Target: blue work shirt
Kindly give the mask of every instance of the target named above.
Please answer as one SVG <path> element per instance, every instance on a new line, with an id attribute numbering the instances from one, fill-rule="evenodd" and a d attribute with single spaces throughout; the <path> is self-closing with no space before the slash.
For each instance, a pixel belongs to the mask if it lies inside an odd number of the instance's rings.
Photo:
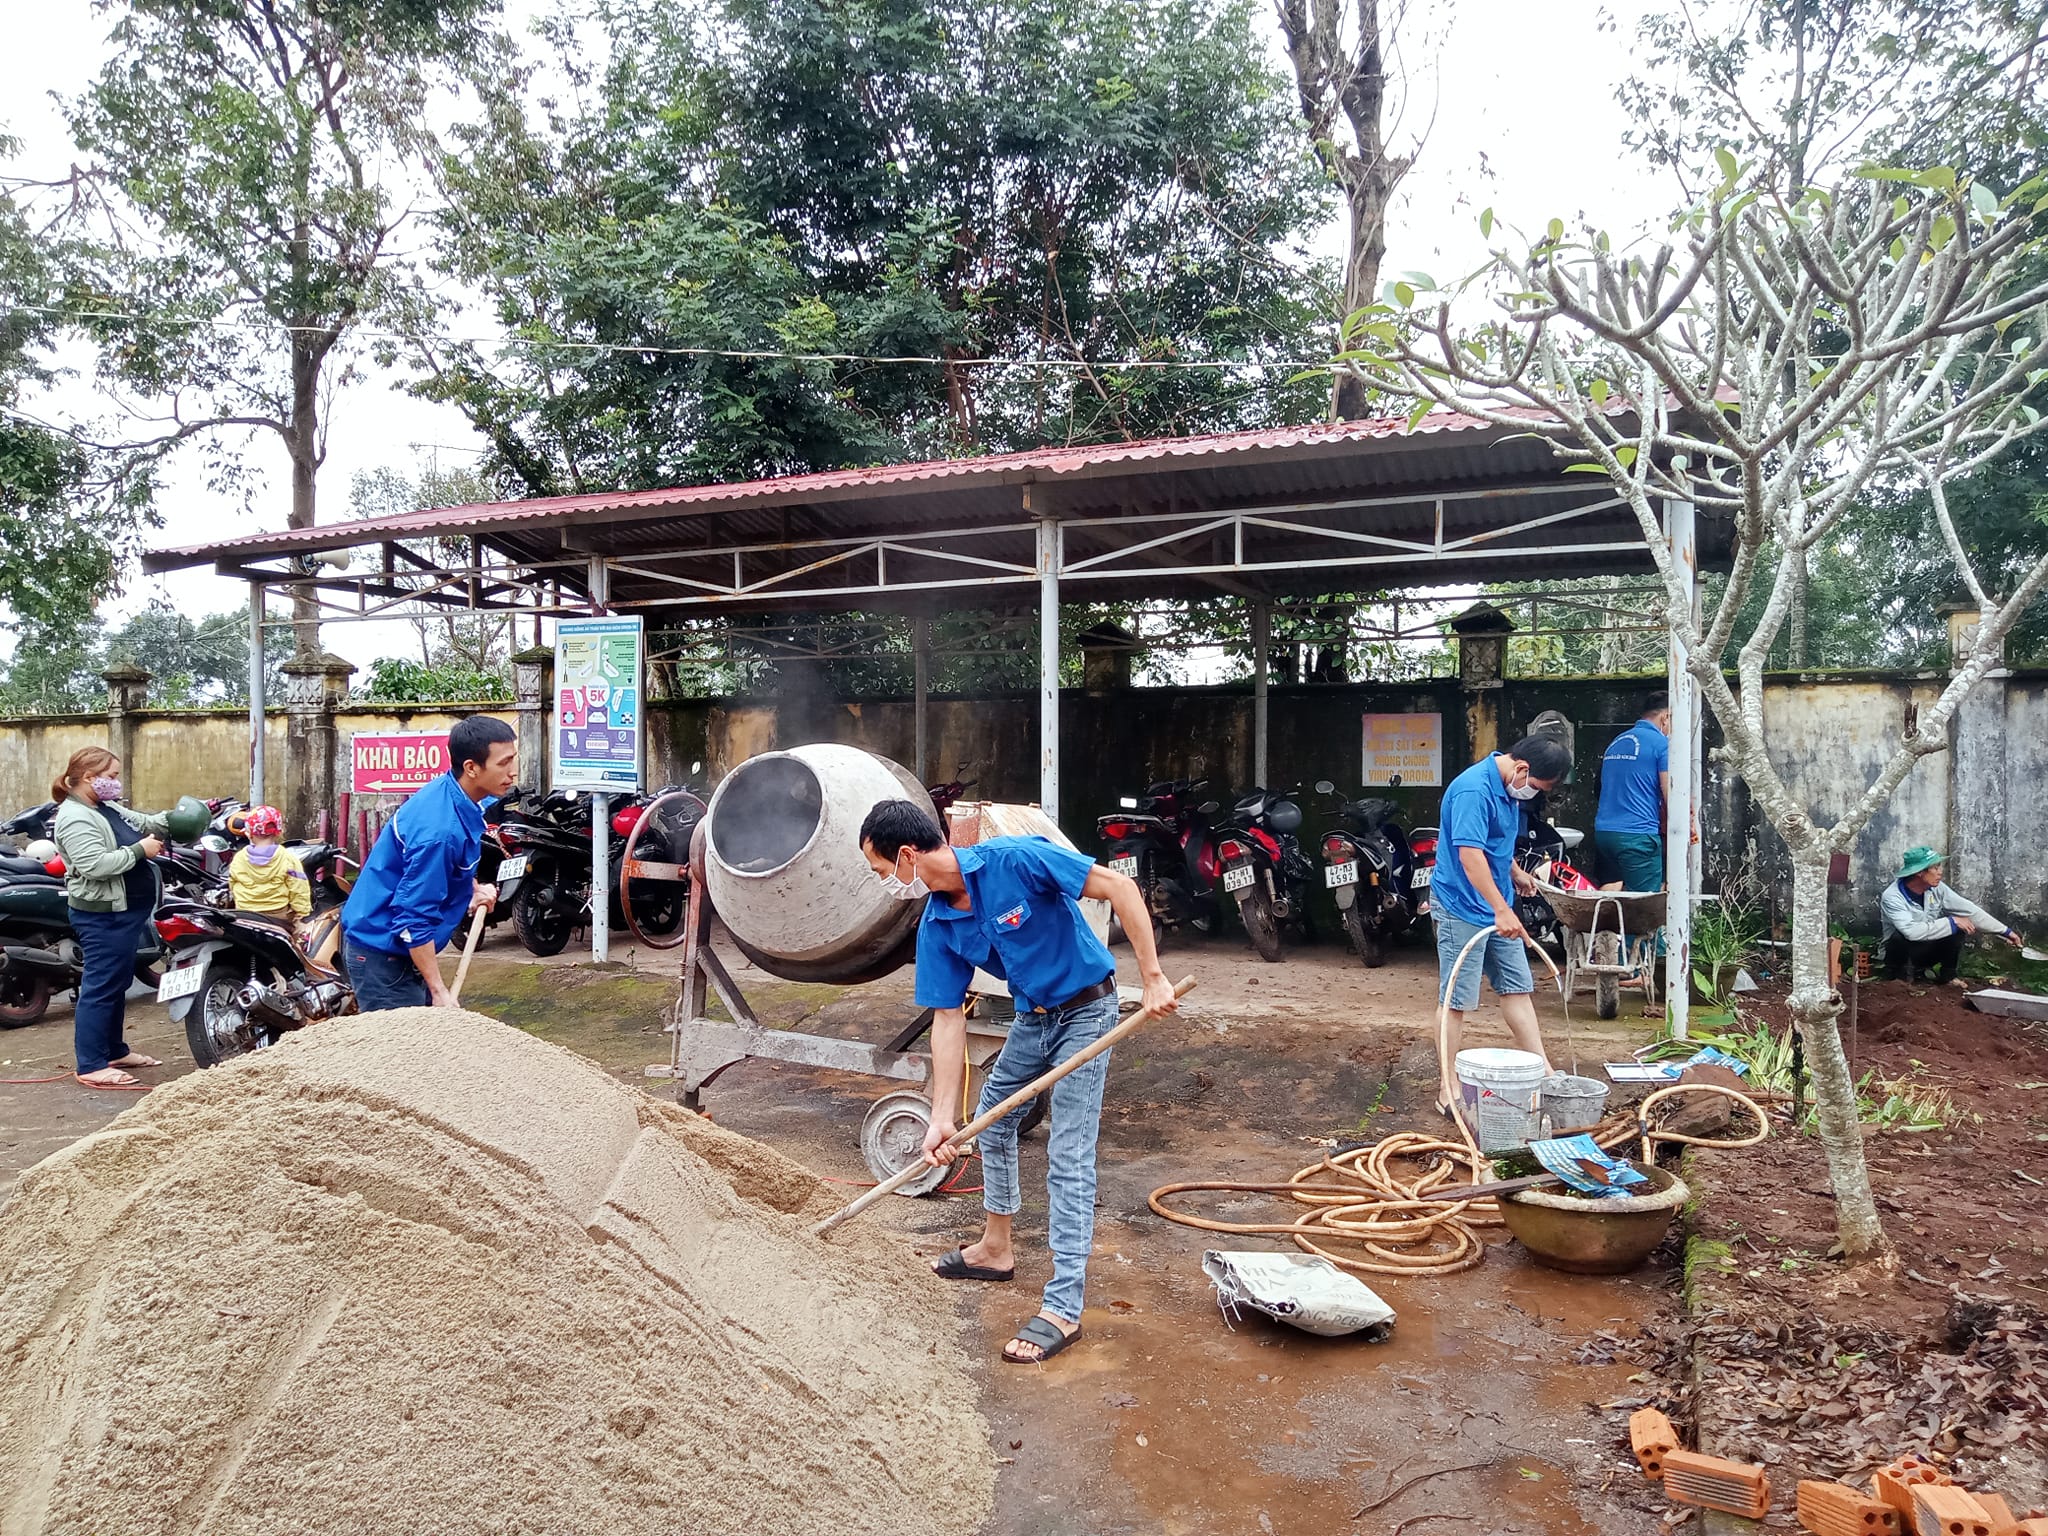
<path id="1" fill-rule="evenodd" d="M 1641 720 L 1613 740 L 1602 759 L 1599 802 L 1595 825 L 1597 831 L 1633 834 L 1661 835 L 1664 830 L 1664 798 L 1659 776 L 1669 768 L 1669 742 L 1664 733 L 1648 720 Z"/>
<path id="2" fill-rule="evenodd" d="M 485 825 L 482 810 L 462 789 L 452 773 L 442 773 L 408 799 L 379 835 L 344 905 L 342 924 L 346 936 L 366 948 L 399 955 L 422 944 L 443 947 L 457 930 L 471 902 Z"/>
<path id="3" fill-rule="evenodd" d="M 1471 924 L 1484 925 L 1494 922 L 1494 910 L 1474 887 L 1456 850 L 1468 847 L 1482 849 L 1496 887 L 1504 900 L 1512 901 L 1511 866 L 1515 844 L 1522 825 L 1522 803 L 1509 794 L 1500 772 L 1498 753 L 1482 760 L 1458 775 L 1447 788 L 1441 800 L 1439 853 L 1432 877 L 1431 898 L 1436 909 Z"/>
<path id="4" fill-rule="evenodd" d="M 1089 925 L 1077 902 L 1095 860 L 1041 836 L 1010 836 L 954 849 L 971 905 L 965 910 L 956 909 L 946 897 L 935 894 L 926 904 L 918 934 L 915 999 L 918 1006 L 948 1009 L 963 1005 L 975 967 L 1006 979 L 1019 1012 L 1051 1008 L 1114 975 L 1114 959 Z"/>

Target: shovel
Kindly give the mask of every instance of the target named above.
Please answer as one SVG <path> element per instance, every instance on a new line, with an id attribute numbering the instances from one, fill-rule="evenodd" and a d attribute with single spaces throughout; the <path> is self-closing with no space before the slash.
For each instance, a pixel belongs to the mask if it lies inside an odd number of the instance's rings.
<path id="1" fill-rule="evenodd" d="M 1018 1106 L 1030 1101 L 1062 1078 L 1109 1050 L 1114 1044 L 1157 1016 L 1151 1009 L 1140 1009 L 1089 1045 L 1041 1075 L 956 1132 L 945 1143 L 955 1148 L 994 1124 Z M 898 1172 L 811 1228 L 812 1235 L 823 1238 L 838 1226 L 857 1215 L 929 1169 L 929 1165 L 919 1156 Z M 1176 998 L 1186 995 L 1196 984 L 1191 976 L 1180 981 L 1173 990 Z"/>
<path id="2" fill-rule="evenodd" d="M 2033 946 L 2026 946 L 2021 949 L 2020 954 L 2023 959 L 2032 962 L 2048 962 L 2048 953 Z"/>

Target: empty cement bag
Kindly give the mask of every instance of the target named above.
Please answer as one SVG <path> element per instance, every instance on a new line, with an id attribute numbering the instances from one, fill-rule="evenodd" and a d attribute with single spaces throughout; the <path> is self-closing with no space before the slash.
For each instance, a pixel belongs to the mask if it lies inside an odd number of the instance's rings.
<path id="1" fill-rule="evenodd" d="M 1331 1337 L 1364 1332 L 1371 1343 L 1390 1335 L 1396 1312 L 1365 1284 L 1323 1257 L 1297 1253 L 1207 1250 L 1203 1257 L 1203 1270 L 1215 1286 L 1220 1308 L 1234 1321 L 1240 1308 L 1249 1308 L 1314 1334 Z"/>

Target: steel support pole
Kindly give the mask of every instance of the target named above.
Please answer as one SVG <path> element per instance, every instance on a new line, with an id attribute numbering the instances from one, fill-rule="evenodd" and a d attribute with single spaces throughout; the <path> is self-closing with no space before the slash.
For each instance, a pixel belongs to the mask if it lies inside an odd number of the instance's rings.
<path id="1" fill-rule="evenodd" d="M 1671 717 L 1669 777 L 1671 787 L 1666 809 L 1665 842 L 1665 882 L 1667 895 L 1665 1004 L 1670 1033 L 1675 1038 L 1687 1038 L 1689 1022 L 1690 934 L 1694 891 L 1693 831 L 1700 742 L 1698 689 L 1687 669 L 1688 655 L 1675 624 L 1669 633 L 1667 682 Z M 1682 572 L 1695 614 L 1698 606 L 1697 566 L 1693 503 L 1675 499 L 1665 502 L 1666 535 L 1674 564 Z"/>
<path id="2" fill-rule="evenodd" d="M 1041 744 L 1040 805 L 1046 817 L 1057 825 L 1059 818 L 1059 689 L 1060 643 L 1059 588 L 1063 554 L 1063 533 L 1058 519 L 1044 515 L 1037 522 L 1037 565 L 1040 588 L 1040 662 Z"/>
<path id="3" fill-rule="evenodd" d="M 250 582 L 249 650 L 248 669 L 250 750 L 249 805 L 265 804 L 265 690 L 264 643 L 265 585 L 260 582 Z"/>
<path id="4" fill-rule="evenodd" d="M 921 783 L 931 783 L 932 775 L 928 766 L 928 712 L 930 620 L 920 617 L 912 621 L 914 676 L 914 699 L 915 773 Z"/>
<path id="5" fill-rule="evenodd" d="M 595 963 L 604 964 L 609 958 L 609 905 L 611 880 L 609 854 L 609 798 L 603 791 L 592 792 L 592 880 L 591 913 L 592 958 Z"/>
<path id="6" fill-rule="evenodd" d="M 1268 603 L 1261 601 L 1253 604 L 1251 612 L 1252 647 L 1254 656 L 1253 693 L 1253 755 L 1252 778 L 1255 787 L 1268 787 L 1269 659 L 1271 632 L 1271 609 Z"/>

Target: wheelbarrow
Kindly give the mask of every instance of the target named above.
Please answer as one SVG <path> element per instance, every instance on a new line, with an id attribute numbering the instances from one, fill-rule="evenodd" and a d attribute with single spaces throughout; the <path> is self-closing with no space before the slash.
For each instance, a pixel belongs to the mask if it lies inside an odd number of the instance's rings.
<path id="1" fill-rule="evenodd" d="M 1660 933 L 1666 917 L 1666 893 L 1597 890 L 1570 891 L 1539 881 L 1538 888 L 1553 910 L 1566 937 L 1562 986 L 1567 1002 L 1590 980 L 1597 1016 L 1604 1020 L 1618 1017 L 1622 985 L 1640 983 L 1654 970 Z"/>

